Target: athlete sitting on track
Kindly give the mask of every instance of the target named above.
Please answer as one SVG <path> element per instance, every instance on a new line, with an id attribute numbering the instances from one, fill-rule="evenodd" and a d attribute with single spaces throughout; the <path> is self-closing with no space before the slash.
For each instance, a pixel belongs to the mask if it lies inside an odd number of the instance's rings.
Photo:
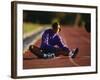
<path id="1" fill-rule="evenodd" d="M 40 47 L 40 51 L 42 52 L 39 52 L 38 56 L 44 58 L 49 58 L 54 57 L 60 55 L 61 52 L 63 56 L 64 55 L 67 55 L 71 57 L 72 58 L 74 58 L 78 52 L 78 48 L 76 48 L 72 50 L 67 47 L 69 46 L 66 46 L 63 42 L 62 38 L 60 37 L 59 33 L 61 30 L 61 28 L 59 24 L 58 23 L 54 23 L 53 22 L 52 27 L 53 28 L 45 30 L 42 36 L 42 41 Z M 35 46 L 33 45 L 32 44 L 29 48 L 30 50 L 34 52 L 34 50 L 33 50 Z"/>

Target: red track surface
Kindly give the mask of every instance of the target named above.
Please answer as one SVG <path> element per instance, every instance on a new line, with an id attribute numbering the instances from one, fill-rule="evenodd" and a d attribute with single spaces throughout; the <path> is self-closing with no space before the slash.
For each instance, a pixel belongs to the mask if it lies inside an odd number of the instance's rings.
<path id="1" fill-rule="evenodd" d="M 77 58 L 72 59 L 66 56 L 62 56 L 62 55 L 56 58 L 50 59 L 38 59 L 37 56 L 36 56 L 29 51 L 26 51 L 23 55 L 23 68 L 26 69 L 40 68 L 44 68 L 57 67 L 67 67 L 82 66 L 90 66 L 91 64 L 91 56 L 90 52 L 91 54 L 90 50 L 91 52 L 90 48 L 91 50 L 90 45 L 91 47 L 90 43 L 91 39 L 90 41 L 90 33 L 86 32 L 85 29 L 81 28 L 71 28 L 63 27 L 61 32 L 60 33 L 60 34 L 64 41 L 68 46 L 68 47 L 72 49 L 77 47 L 79 48 L 79 52 L 77 56 L 75 57 Z M 39 46 L 41 42 L 41 40 L 39 40 L 34 44 L 37 46 Z"/>

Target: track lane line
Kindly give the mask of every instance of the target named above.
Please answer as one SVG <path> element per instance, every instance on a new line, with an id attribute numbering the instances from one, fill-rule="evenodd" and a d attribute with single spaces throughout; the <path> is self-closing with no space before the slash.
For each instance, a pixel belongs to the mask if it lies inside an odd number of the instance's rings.
<path id="1" fill-rule="evenodd" d="M 76 66 L 81 66 L 75 62 L 70 56 L 69 58 L 70 62 Z"/>

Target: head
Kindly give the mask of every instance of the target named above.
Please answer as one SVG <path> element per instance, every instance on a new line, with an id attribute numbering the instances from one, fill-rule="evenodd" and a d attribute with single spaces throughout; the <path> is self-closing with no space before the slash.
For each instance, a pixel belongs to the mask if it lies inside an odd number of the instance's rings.
<path id="1" fill-rule="evenodd" d="M 52 29 L 54 33 L 57 33 L 61 31 L 61 28 L 59 24 L 57 23 L 53 23 L 52 25 Z"/>

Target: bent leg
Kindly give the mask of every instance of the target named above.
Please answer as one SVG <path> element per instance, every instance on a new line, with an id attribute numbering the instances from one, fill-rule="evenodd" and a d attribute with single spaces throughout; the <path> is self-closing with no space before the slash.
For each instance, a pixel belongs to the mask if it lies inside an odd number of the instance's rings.
<path id="1" fill-rule="evenodd" d="M 39 58 L 42 58 L 43 56 L 41 53 L 41 49 L 36 46 L 32 45 L 30 45 L 29 48 L 29 50 Z"/>

